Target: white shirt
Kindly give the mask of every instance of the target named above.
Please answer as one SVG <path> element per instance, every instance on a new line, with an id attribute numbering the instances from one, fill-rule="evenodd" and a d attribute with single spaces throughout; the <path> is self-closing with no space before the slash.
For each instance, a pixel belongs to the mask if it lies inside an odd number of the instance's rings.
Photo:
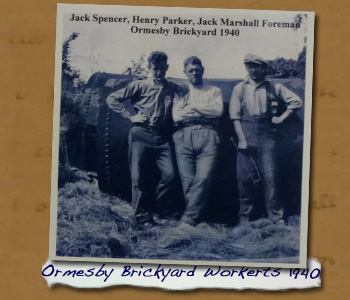
<path id="1" fill-rule="evenodd" d="M 187 94 L 183 96 L 184 95 L 175 94 L 172 113 L 174 122 L 179 122 L 190 121 L 195 120 L 199 118 L 215 118 L 220 117 L 223 113 L 223 103 L 221 91 L 219 88 L 203 83 L 203 85 L 196 87 L 189 83 L 189 90 Z"/>

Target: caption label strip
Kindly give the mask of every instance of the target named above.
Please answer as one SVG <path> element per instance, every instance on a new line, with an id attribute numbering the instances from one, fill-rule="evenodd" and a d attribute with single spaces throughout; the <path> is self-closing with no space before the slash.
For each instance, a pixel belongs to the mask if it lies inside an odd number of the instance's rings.
<path id="1" fill-rule="evenodd" d="M 210 266 L 211 267 L 197 266 L 155 265 L 147 265 L 104 263 L 70 262 L 47 261 L 42 268 L 42 275 L 49 287 L 58 284 L 66 285 L 78 288 L 99 288 L 108 287 L 116 285 L 126 285 L 142 287 L 156 287 L 171 290 L 188 290 L 200 288 L 247 289 L 279 290 L 292 289 L 314 288 L 321 286 L 321 264 L 316 260 L 308 259 L 308 269 L 285 269 L 269 267 L 264 268 L 232 267 Z"/>
<path id="2" fill-rule="evenodd" d="M 261 19 L 248 19 L 244 18 L 239 20 L 232 20 L 228 18 L 216 18 L 212 17 L 208 18 L 202 17 L 193 18 L 173 17 L 166 16 L 152 18 L 136 15 L 131 17 L 109 16 L 94 14 L 79 14 L 73 13 L 69 18 L 69 22 L 91 22 L 97 24 L 111 23 L 122 24 L 129 24 L 130 32 L 134 34 L 147 34 L 168 36 L 173 35 L 203 37 L 211 36 L 232 37 L 238 37 L 240 34 L 240 28 L 249 27 L 274 28 L 287 29 L 298 29 L 302 26 L 299 21 L 289 22 L 272 21 Z"/>

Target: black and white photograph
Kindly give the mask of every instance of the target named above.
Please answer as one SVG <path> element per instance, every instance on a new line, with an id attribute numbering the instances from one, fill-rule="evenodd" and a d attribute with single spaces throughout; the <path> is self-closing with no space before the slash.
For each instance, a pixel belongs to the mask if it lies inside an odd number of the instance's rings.
<path id="1" fill-rule="evenodd" d="M 122 6 L 58 4 L 56 40 L 55 90 L 50 229 L 50 258 L 55 260 L 238 266 L 306 267 L 308 217 L 314 27 L 314 12 L 306 12 Z"/>

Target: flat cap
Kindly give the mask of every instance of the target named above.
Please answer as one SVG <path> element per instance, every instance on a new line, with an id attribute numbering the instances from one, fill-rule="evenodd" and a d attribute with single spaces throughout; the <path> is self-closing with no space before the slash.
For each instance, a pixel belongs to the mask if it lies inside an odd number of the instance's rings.
<path id="1" fill-rule="evenodd" d="M 268 63 L 267 62 L 266 60 L 265 60 L 261 57 L 257 55 L 253 54 L 247 54 L 244 59 L 244 63 L 246 64 L 247 63 L 254 63 L 263 65 Z"/>

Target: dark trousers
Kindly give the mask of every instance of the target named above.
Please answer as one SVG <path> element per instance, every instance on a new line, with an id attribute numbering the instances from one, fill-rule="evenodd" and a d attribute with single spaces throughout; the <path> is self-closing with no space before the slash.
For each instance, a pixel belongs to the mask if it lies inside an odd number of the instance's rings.
<path id="1" fill-rule="evenodd" d="M 173 136 L 178 167 L 183 188 L 186 205 L 181 220 L 194 225 L 201 221 L 203 209 L 208 200 L 214 171 L 217 162 L 219 139 L 217 132 L 210 126 L 202 125 L 193 125 L 195 126 L 186 127 L 177 131 Z"/>
<path id="2" fill-rule="evenodd" d="M 283 206 L 277 195 L 276 180 L 277 155 L 276 150 L 276 142 L 273 138 L 265 137 L 267 138 L 260 139 L 257 146 L 244 150 L 239 150 L 237 156 L 237 170 L 238 182 L 240 193 L 240 208 L 239 215 L 242 220 L 248 220 L 251 216 L 253 208 L 256 205 L 257 201 L 265 201 L 265 206 L 270 220 L 277 221 L 283 217 Z M 257 194 L 258 185 L 262 185 L 264 192 L 264 194 L 259 197 Z"/>
<path id="3" fill-rule="evenodd" d="M 170 142 L 170 138 L 166 135 L 161 133 L 156 130 L 144 127 L 137 126 L 133 126 L 130 131 L 129 138 L 129 162 L 132 184 L 132 202 L 135 212 L 135 219 L 138 221 L 148 221 L 155 211 L 157 207 L 162 207 L 162 202 L 173 192 L 175 179 L 174 158 L 173 151 Z"/>

